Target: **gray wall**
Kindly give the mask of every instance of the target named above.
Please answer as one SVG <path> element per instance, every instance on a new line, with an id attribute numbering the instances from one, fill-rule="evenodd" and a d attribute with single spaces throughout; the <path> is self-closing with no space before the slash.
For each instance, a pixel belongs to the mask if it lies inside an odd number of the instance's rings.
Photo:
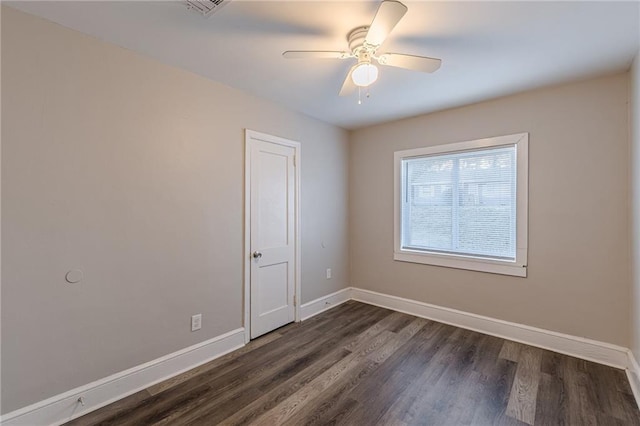
<path id="1" fill-rule="evenodd" d="M 530 92 L 488 102 L 370 127 L 352 133 L 350 139 L 350 219 L 351 282 L 353 286 L 514 322 L 625 346 L 629 346 L 629 286 L 630 278 L 628 217 L 629 161 L 627 93 L 628 73 Z M 529 131 L 529 256 L 528 279 L 393 261 L 393 153 L 397 150 L 510 134 Z"/>
<path id="2" fill-rule="evenodd" d="M 5 413 L 208 339 L 242 326 L 244 127 L 302 142 L 302 295 L 303 303 L 348 286 L 347 197 L 348 136 L 345 131 L 178 69 L 170 67 L 18 11 L 2 7 L 2 312 L 2 409 Z M 86 277 L 81 285 L 66 284 L 64 274 L 72 268 L 83 268 Z M 192 334 L 189 329 L 190 315 L 203 313 L 203 329 Z M 324 279 L 327 267 L 333 268 L 333 280 Z"/>
<path id="3" fill-rule="evenodd" d="M 631 253 L 632 272 L 631 305 L 631 349 L 636 360 L 640 362 L 640 50 L 634 60 L 630 73 L 630 89 L 629 93 L 630 107 L 629 115 L 630 119 L 631 161 L 631 232 L 632 236 Z"/>

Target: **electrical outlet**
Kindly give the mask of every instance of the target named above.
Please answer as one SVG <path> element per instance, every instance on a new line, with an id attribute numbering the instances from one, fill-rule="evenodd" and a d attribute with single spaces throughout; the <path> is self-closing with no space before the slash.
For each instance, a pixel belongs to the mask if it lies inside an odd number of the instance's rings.
<path id="1" fill-rule="evenodd" d="M 326 279 L 331 279 L 332 277 L 332 272 L 331 268 L 327 268 L 326 271 Z"/>
<path id="2" fill-rule="evenodd" d="M 196 314 L 191 317 L 191 330 L 192 332 L 201 329 L 202 325 L 202 314 Z"/>

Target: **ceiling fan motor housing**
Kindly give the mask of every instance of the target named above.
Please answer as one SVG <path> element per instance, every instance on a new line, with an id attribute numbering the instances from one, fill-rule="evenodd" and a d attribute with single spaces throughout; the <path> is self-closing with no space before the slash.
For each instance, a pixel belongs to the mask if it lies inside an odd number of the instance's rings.
<path id="1" fill-rule="evenodd" d="M 365 47 L 365 40 L 369 28 L 368 26 L 364 26 L 353 29 L 348 35 L 347 38 L 349 44 L 349 48 L 357 57 L 359 52 Z M 368 48 L 365 50 L 371 50 L 370 46 L 366 46 Z M 373 51 L 369 52 L 373 54 Z"/>

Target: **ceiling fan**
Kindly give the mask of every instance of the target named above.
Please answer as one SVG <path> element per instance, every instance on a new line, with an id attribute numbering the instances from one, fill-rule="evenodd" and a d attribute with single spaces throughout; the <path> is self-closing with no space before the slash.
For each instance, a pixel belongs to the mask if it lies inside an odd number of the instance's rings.
<path id="1" fill-rule="evenodd" d="M 357 62 L 349 71 L 339 93 L 340 96 L 348 95 L 357 87 L 365 87 L 370 85 L 378 79 L 378 69 L 374 62 L 384 65 L 429 73 L 436 71 L 441 65 L 441 59 L 406 54 L 392 53 L 386 53 L 378 54 L 378 49 L 408 10 L 406 6 L 398 1 L 392 0 L 383 0 L 380 5 L 370 26 L 357 27 L 348 34 L 349 51 L 284 51 L 283 57 L 289 59 L 345 59 L 356 58 Z"/>

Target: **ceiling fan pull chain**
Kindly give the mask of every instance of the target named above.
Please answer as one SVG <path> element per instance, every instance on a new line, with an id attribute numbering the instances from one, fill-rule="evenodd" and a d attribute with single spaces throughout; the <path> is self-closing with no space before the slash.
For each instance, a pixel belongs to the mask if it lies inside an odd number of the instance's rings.
<path id="1" fill-rule="evenodd" d="M 361 97 L 361 88 L 362 87 L 358 86 L 358 105 L 361 105 L 362 104 Z"/>

